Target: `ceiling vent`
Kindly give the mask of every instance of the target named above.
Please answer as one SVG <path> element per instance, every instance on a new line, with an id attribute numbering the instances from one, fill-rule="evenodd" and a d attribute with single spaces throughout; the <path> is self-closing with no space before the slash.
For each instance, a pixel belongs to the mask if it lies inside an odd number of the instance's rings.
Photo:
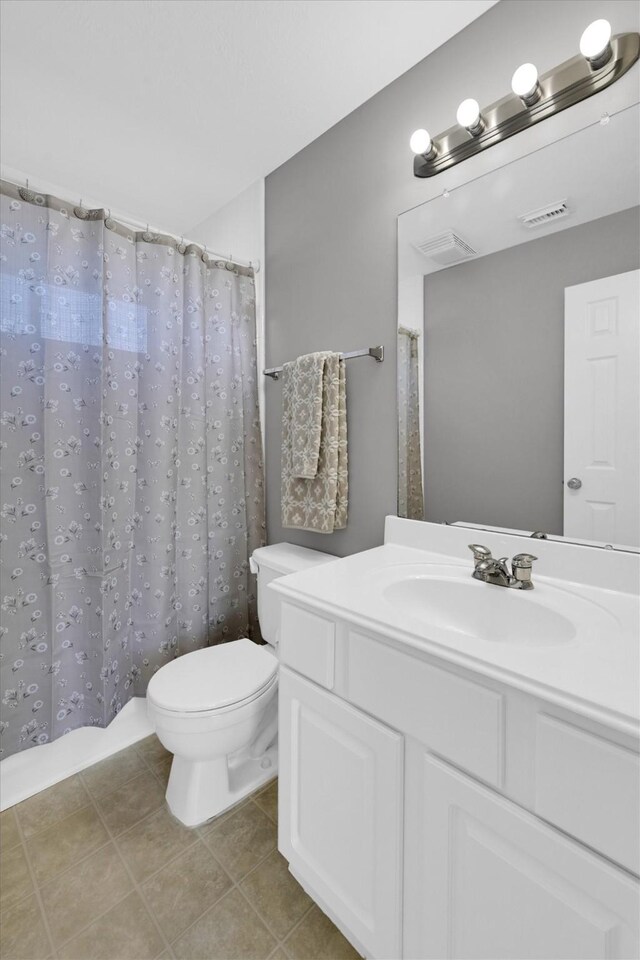
<path id="1" fill-rule="evenodd" d="M 468 243 L 450 230 L 440 235 L 417 242 L 413 245 L 427 258 L 441 265 L 452 265 L 474 257 L 478 254 Z"/>
<path id="2" fill-rule="evenodd" d="M 570 212 L 566 200 L 561 200 L 525 214 L 518 216 L 518 220 L 527 228 L 535 228 L 567 216 Z"/>

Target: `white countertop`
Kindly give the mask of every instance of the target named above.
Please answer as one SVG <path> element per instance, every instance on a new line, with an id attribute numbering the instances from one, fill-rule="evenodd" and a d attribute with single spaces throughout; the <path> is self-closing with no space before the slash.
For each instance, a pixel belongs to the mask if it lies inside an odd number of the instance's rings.
<path id="1" fill-rule="evenodd" d="M 571 561 L 574 552 L 579 561 L 570 568 L 582 581 L 563 580 L 534 571 L 535 591 L 523 592 L 472 581 L 475 590 L 495 591 L 496 602 L 515 604 L 535 601 L 545 607 L 572 611 L 576 632 L 572 638 L 558 643 L 524 644 L 480 639 L 440 624 L 435 625 L 389 601 L 385 587 L 394 581 L 422 573 L 459 579 L 473 573 L 473 562 L 465 544 L 472 539 L 493 547 L 515 546 L 512 553 L 527 549 L 521 538 L 501 538 L 485 533 L 471 537 L 470 532 L 419 524 L 418 534 L 435 545 L 436 549 L 422 549 L 396 542 L 278 579 L 269 586 L 280 594 L 312 606 L 418 651 L 423 651 L 551 701 L 634 737 L 640 733 L 640 603 L 637 594 L 628 591 L 638 559 L 630 557 L 631 576 L 622 577 L 626 591 L 610 589 L 612 577 L 604 571 L 602 578 L 609 588 L 594 586 L 594 564 L 609 564 L 609 573 L 626 559 L 596 556 L 605 552 L 591 549 L 581 569 L 581 555 L 567 544 L 535 544 L 536 553 L 552 556 L 547 566 L 554 569 L 557 551 L 565 551 L 564 559 Z M 394 520 L 393 532 L 402 526 L 413 522 Z M 407 541 L 415 542 L 415 532 L 408 527 Z"/>

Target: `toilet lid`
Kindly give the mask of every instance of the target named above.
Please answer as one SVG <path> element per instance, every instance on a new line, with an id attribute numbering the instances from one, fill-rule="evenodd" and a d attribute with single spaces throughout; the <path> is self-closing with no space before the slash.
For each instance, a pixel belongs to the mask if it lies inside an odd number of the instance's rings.
<path id="1" fill-rule="evenodd" d="M 272 680 L 277 671 L 278 662 L 274 655 L 248 639 L 241 639 L 191 652 L 172 661 L 161 668 L 151 679 L 148 686 L 147 695 L 156 704 L 166 710 L 184 713 L 211 711 L 253 698 Z"/>

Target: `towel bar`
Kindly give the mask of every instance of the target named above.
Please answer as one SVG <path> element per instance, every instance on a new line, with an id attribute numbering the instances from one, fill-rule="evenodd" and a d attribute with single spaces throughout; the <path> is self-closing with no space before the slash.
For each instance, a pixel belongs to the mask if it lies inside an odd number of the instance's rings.
<path id="1" fill-rule="evenodd" d="M 380 363 L 384 362 L 384 347 L 380 345 L 379 346 L 371 347 L 349 352 L 342 353 L 341 356 L 344 360 L 368 356 Z M 283 368 L 283 366 L 271 368 L 263 370 L 264 375 L 270 377 L 274 380 L 278 380 Z"/>

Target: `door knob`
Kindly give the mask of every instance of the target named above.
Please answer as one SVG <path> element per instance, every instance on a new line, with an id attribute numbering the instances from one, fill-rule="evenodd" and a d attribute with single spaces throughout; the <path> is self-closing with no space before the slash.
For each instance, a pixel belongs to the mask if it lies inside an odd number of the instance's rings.
<path id="1" fill-rule="evenodd" d="M 579 490 L 582 486 L 582 482 L 579 478 L 573 477 L 567 483 L 568 488 L 572 490 Z"/>

